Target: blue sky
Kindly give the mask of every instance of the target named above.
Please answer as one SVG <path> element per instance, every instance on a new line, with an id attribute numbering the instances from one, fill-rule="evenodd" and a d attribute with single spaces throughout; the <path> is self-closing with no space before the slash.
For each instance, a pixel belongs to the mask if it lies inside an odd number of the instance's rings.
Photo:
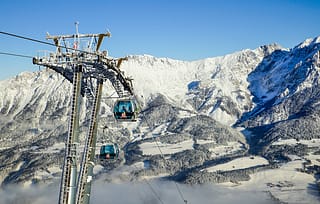
<path id="1" fill-rule="evenodd" d="M 148 54 L 158 57 L 165 57 L 189 61 L 228 54 L 245 49 L 254 49 L 262 45 L 270 44 L 275 42 L 290 49 L 307 38 L 312 38 L 320 35 L 319 17 L 320 9 L 320 0 L 183 0 L 105 0 L 77 1 L 71 0 L 67 1 L 57 0 L 53 1 L 39 0 L 0 0 L 0 30 L 41 40 L 45 40 L 45 35 L 48 31 L 51 35 L 66 34 L 73 34 L 75 30 L 74 22 L 79 21 L 79 33 L 102 33 L 109 29 L 112 34 L 112 38 L 105 40 L 100 50 L 108 50 L 110 56 L 119 57 L 134 54 Z M 0 52 L 8 52 L 26 55 L 35 56 L 38 50 L 55 50 L 52 47 L 6 36 L 0 34 Z M 0 55 L 0 80 L 13 76 L 23 71 L 35 71 L 39 68 L 31 63 L 32 59 Z"/>

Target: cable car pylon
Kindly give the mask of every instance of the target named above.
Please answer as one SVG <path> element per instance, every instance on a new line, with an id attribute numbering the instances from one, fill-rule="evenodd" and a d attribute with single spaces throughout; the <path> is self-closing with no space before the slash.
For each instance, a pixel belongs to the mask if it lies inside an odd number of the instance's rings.
<path id="1" fill-rule="evenodd" d="M 78 178 L 77 192 L 76 197 L 77 203 L 89 203 L 90 199 L 92 178 L 93 178 L 93 170 L 95 162 L 95 157 L 96 141 L 97 131 L 98 115 L 100 108 L 101 99 L 103 84 L 103 79 L 97 79 L 97 85 L 91 117 L 88 135 L 87 136 L 81 163 L 83 165 L 80 167 L 79 180 Z"/>
<path id="2" fill-rule="evenodd" d="M 71 106 L 71 114 L 69 122 L 69 126 L 68 135 L 65 147 L 65 156 L 62 175 L 59 198 L 59 203 L 62 204 L 71 203 L 75 203 L 77 175 L 77 148 L 79 140 L 79 122 L 80 92 L 81 88 L 82 70 L 82 66 L 75 66 L 74 69 L 73 86 Z"/>
<path id="3" fill-rule="evenodd" d="M 33 64 L 44 66 L 55 71 L 63 76 L 73 84 L 72 100 L 71 107 L 71 114 L 69 120 L 69 127 L 68 136 L 66 140 L 66 147 L 60 189 L 59 200 L 59 204 L 88 204 L 90 200 L 91 184 L 93 173 L 97 132 L 98 115 L 100 107 L 102 90 L 104 80 L 109 80 L 118 94 L 119 98 L 133 96 L 132 79 L 126 77 L 119 67 L 124 58 L 115 59 L 107 56 L 107 51 L 100 52 L 99 49 L 104 38 L 112 36 L 109 32 L 100 34 L 79 34 L 78 29 L 78 23 L 76 23 L 76 34 L 72 35 L 64 35 L 52 36 L 48 34 L 46 38 L 53 40 L 56 47 L 56 52 L 45 52 L 43 56 L 38 56 L 33 58 Z M 78 173 L 77 165 L 78 153 L 77 147 L 79 138 L 79 116 L 80 96 L 86 96 L 92 109 L 91 120 L 88 133 L 85 142 L 82 159 L 80 165 L 80 172 Z M 89 38 L 88 43 L 81 50 L 80 38 Z M 74 40 L 71 43 L 67 40 Z"/>

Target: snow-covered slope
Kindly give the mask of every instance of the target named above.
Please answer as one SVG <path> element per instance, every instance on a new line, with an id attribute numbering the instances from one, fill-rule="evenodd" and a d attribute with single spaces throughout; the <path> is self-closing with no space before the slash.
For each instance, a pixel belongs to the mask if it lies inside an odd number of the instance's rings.
<path id="1" fill-rule="evenodd" d="M 260 125 L 273 123 L 287 119 L 294 114 L 298 113 L 304 105 L 308 106 L 314 103 L 317 103 L 316 95 L 319 78 L 319 45 L 320 37 L 313 39 L 314 40 L 309 39 L 290 50 L 278 50 L 267 56 L 263 60 L 256 68 L 253 72 L 248 75 L 248 80 L 250 84 L 249 88 L 253 96 L 254 96 L 253 101 L 257 103 L 257 107 L 243 117 L 243 120 L 248 120 L 248 117 L 255 117 L 254 120 Z M 273 114 L 266 113 L 267 117 L 261 118 L 261 111 L 272 111 Z M 297 102 L 292 101 L 293 99 Z"/>
<path id="2" fill-rule="evenodd" d="M 266 56 L 276 50 L 284 50 L 279 46 L 275 44 L 267 46 L 263 46 L 254 50 L 245 50 L 221 57 L 210 58 L 191 62 L 181 61 L 165 58 L 157 58 L 148 55 L 140 56 L 129 56 L 129 60 L 124 62 L 121 68 L 134 79 L 134 86 L 137 93 L 143 97 L 145 101 L 154 95 L 160 93 L 164 95 L 175 103 L 183 107 L 190 109 L 190 104 L 193 110 L 210 116 L 224 124 L 230 125 L 236 122 L 243 113 L 251 110 L 254 106 L 250 90 L 248 89 L 249 83 L 247 79 L 249 73 L 251 73 Z"/>

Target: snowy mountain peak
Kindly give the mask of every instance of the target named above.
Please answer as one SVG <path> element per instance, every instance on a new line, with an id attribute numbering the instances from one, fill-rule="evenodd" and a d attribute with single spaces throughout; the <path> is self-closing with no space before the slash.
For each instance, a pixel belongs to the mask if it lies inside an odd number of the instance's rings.
<path id="1" fill-rule="evenodd" d="M 254 71 L 248 75 L 248 78 L 250 85 L 249 89 L 254 97 L 253 100 L 257 105 L 253 110 L 242 116 L 242 120 L 247 120 L 249 114 L 251 118 L 250 121 L 256 121 L 255 124 L 271 124 L 278 121 L 287 120 L 290 115 L 294 113 L 297 113 L 302 110 L 297 109 L 297 103 L 295 106 L 289 105 L 283 110 L 279 111 L 278 108 L 283 106 L 295 98 L 299 95 L 305 99 L 298 105 L 302 107 L 310 103 L 309 99 L 310 95 L 316 94 L 314 88 L 318 86 L 319 76 L 319 38 L 309 39 L 290 50 L 276 50 L 270 55 L 264 58 Z M 305 92 L 315 92 L 306 97 Z M 271 110 L 277 110 L 276 114 L 273 111 L 271 116 Z M 312 96 L 312 101 L 318 100 Z M 265 115 L 262 118 L 261 115 Z"/>
<path id="2" fill-rule="evenodd" d="M 304 41 L 296 46 L 294 49 L 302 48 L 310 46 L 313 46 L 319 43 L 320 43 L 320 36 L 313 38 L 309 38 Z"/>
<path id="3" fill-rule="evenodd" d="M 280 45 L 276 43 L 272 43 L 274 44 L 264 45 L 259 47 L 258 49 L 262 51 L 263 52 L 265 56 L 269 55 L 275 51 L 276 50 L 287 50 Z"/>
<path id="4" fill-rule="evenodd" d="M 220 57 L 215 57 L 189 62 L 176 60 L 165 58 L 156 58 L 150 55 L 136 56 L 129 56 L 128 61 L 124 62 L 121 68 L 134 79 L 134 87 L 138 94 L 142 96 L 146 100 L 153 95 L 157 93 L 161 93 L 176 103 L 203 113 L 209 115 L 224 124 L 230 125 L 236 122 L 241 114 L 252 109 L 254 105 L 251 100 L 251 94 L 247 77 L 259 64 L 264 58 L 272 53 L 276 50 L 285 50 L 277 44 L 272 44 L 259 47 L 254 50 L 247 49 Z"/>

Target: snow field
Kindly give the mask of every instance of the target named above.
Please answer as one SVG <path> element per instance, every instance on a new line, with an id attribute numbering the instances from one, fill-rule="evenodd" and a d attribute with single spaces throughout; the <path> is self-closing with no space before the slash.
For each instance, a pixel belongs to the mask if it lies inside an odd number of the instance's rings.
<path id="1" fill-rule="evenodd" d="M 223 145 L 212 148 L 209 148 L 209 150 L 212 154 L 210 155 L 213 157 L 218 157 L 234 153 L 243 149 L 243 144 L 239 142 L 228 142 L 227 145 Z"/>
<path id="2" fill-rule="evenodd" d="M 186 150 L 191 149 L 193 149 L 193 140 L 191 139 L 179 143 L 173 144 L 164 144 L 160 142 L 146 142 L 139 145 L 139 146 L 143 153 L 143 155 L 156 155 L 161 154 L 161 152 L 164 154 L 172 154 Z"/>
<path id="3" fill-rule="evenodd" d="M 292 145 L 303 144 L 308 146 L 309 147 L 316 147 L 320 146 L 320 139 L 305 140 L 301 140 L 297 141 L 296 139 L 286 139 L 284 140 L 280 139 L 277 141 L 272 143 L 272 145 Z"/>
<path id="4" fill-rule="evenodd" d="M 260 165 L 266 165 L 270 163 L 265 159 L 265 158 L 257 156 L 252 156 L 250 157 L 244 157 L 235 159 L 229 162 L 214 166 L 206 169 L 208 172 L 225 171 L 229 171 L 239 169 L 243 169 Z"/>
<path id="5" fill-rule="evenodd" d="M 271 144 L 274 145 L 293 145 L 302 144 L 307 145 L 307 146 L 312 148 L 313 147 L 319 147 L 320 145 L 320 139 L 305 140 L 301 140 L 297 141 L 296 139 L 289 139 L 283 140 L 279 139 L 279 140 Z M 301 160 L 302 159 L 306 159 L 310 160 L 311 164 L 309 165 L 319 165 L 320 167 L 320 159 L 319 155 L 314 155 L 311 151 L 310 153 L 302 158 L 299 157 L 295 159 L 297 159 Z M 291 159 L 294 160 L 294 158 Z"/>
<path id="6" fill-rule="evenodd" d="M 314 186 L 315 179 L 312 175 L 305 173 L 297 171 L 296 169 L 302 168 L 302 160 L 295 160 L 287 163 L 277 169 L 272 169 L 259 172 L 250 175 L 251 179 L 248 181 L 244 181 L 239 185 L 232 187 L 235 188 L 250 191 L 270 192 L 274 196 L 282 201 L 287 203 L 300 204 L 314 204 L 319 203 L 318 191 Z"/>

